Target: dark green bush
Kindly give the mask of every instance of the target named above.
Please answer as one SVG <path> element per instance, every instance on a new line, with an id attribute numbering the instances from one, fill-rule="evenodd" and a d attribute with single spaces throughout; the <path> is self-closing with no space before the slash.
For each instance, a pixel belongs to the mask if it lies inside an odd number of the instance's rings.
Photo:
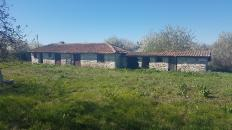
<path id="1" fill-rule="evenodd" d="M 205 86 L 203 86 L 200 92 L 204 97 L 209 97 L 210 93 L 210 90 Z"/>

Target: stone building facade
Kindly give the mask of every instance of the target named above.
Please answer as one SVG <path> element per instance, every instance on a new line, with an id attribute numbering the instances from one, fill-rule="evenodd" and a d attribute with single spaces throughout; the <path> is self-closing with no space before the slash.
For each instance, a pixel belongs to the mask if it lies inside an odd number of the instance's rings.
<path id="1" fill-rule="evenodd" d="M 157 70 L 166 71 L 168 71 L 168 58 L 166 57 L 162 58 L 162 60 L 157 60 L 157 57 L 150 57 L 150 59 L 149 68 L 153 68 Z"/>
<path id="2" fill-rule="evenodd" d="M 180 71 L 192 71 L 196 72 L 197 71 L 206 71 L 207 69 L 208 63 L 208 59 L 203 57 L 178 57 L 177 60 L 177 70 Z"/>
<path id="3" fill-rule="evenodd" d="M 128 52 L 121 48 L 109 44 L 101 43 L 96 44 L 55 44 L 49 45 L 35 49 L 31 51 L 31 57 L 32 63 L 36 63 L 53 64 L 63 65 L 67 64 L 72 65 L 86 67 L 93 67 L 108 68 L 112 69 L 117 68 L 147 68 L 159 70 L 164 71 L 191 71 L 198 72 L 207 70 L 208 62 L 210 61 L 211 55 L 210 51 L 178 51 L 152 52 L 148 53 L 140 52 Z"/>
<path id="4" fill-rule="evenodd" d="M 126 51 L 120 48 L 107 44 L 101 43 L 103 44 L 55 44 L 42 47 L 35 49 L 31 51 L 31 57 L 32 63 L 56 64 L 65 65 L 67 64 L 85 67 L 94 67 L 109 68 L 113 69 L 114 68 L 122 68 L 126 67 L 125 58 Z"/>
<path id="5" fill-rule="evenodd" d="M 138 62 L 138 66 L 134 66 L 133 68 L 149 68 L 164 71 L 177 71 L 198 72 L 207 71 L 208 63 L 210 61 L 211 57 L 211 52 L 209 51 L 166 51 L 162 52 L 151 52 L 147 53 L 143 52 L 131 52 L 127 54 L 127 57 L 129 57 L 129 59 L 133 59 L 136 63 L 136 59 Z M 136 65 L 134 62 L 133 65 Z M 129 64 L 131 63 L 126 63 Z"/>

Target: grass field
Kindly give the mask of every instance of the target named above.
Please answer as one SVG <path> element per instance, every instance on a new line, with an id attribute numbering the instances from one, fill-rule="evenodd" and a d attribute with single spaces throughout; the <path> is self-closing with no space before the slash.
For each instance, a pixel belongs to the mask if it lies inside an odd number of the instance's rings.
<path id="1" fill-rule="evenodd" d="M 78 68 L 71 66 L 32 65 L 28 63 L 15 63 L 1 63 L 0 65 L 3 69 L 4 79 L 15 79 L 15 85 L 0 85 L 0 129 L 26 129 L 45 130 L 92 129 L 96 130 L 100 129 L 111 130 L 111 129 L 120 130 L 175 129 L 194 129 L 198 130 L 203 129 L 225 129 L 232 130 L 232 74 L 226 73 L 191 73 L 169 72 L 160 72 L 153 70 L 128 70 L 124 69 L 114 70 L 86 68 Z"/>

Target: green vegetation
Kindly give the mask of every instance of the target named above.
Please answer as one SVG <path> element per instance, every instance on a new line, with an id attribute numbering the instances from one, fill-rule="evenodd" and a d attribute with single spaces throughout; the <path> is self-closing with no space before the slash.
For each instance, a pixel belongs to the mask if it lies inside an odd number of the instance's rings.
<path id="1" fill-rule="evenodd" d="M 214 129 L 232 129 L 232 74 L 226 73 L 191 73 L 169 72 L 161 72 L 153 70 L 128 70 L 124 69 L 120 70 L 96 69 L 90 68 L 77 68 L 73 66 L 34 65 L 33 65 L 26 63 L 1 63 L 0 65 L 3 69 L 4 79 L 15 79 L 15 85 L 0 85 L 0 129 L 48 129 L 56 130 L 60 129 L 64 130 L 69 129 L 103 129 L 107 130 L 112 129 L 118 130 L 155 129 Z"/>

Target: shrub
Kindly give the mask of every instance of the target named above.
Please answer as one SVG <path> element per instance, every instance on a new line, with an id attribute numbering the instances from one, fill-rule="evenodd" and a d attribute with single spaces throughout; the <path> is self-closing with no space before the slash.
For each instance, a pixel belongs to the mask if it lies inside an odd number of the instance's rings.
<path id="1" fill-rule="evenodd" d="M 205 86 L 204 85 L 200 92 L 204 97 L 209 97 L 210 93 L 210 90 Z"/>
<path id="2" fill-rule="evenodd" d="M 7 130 L 7 126 L 2 122 L 0 120 L 0 130 Z"/>

